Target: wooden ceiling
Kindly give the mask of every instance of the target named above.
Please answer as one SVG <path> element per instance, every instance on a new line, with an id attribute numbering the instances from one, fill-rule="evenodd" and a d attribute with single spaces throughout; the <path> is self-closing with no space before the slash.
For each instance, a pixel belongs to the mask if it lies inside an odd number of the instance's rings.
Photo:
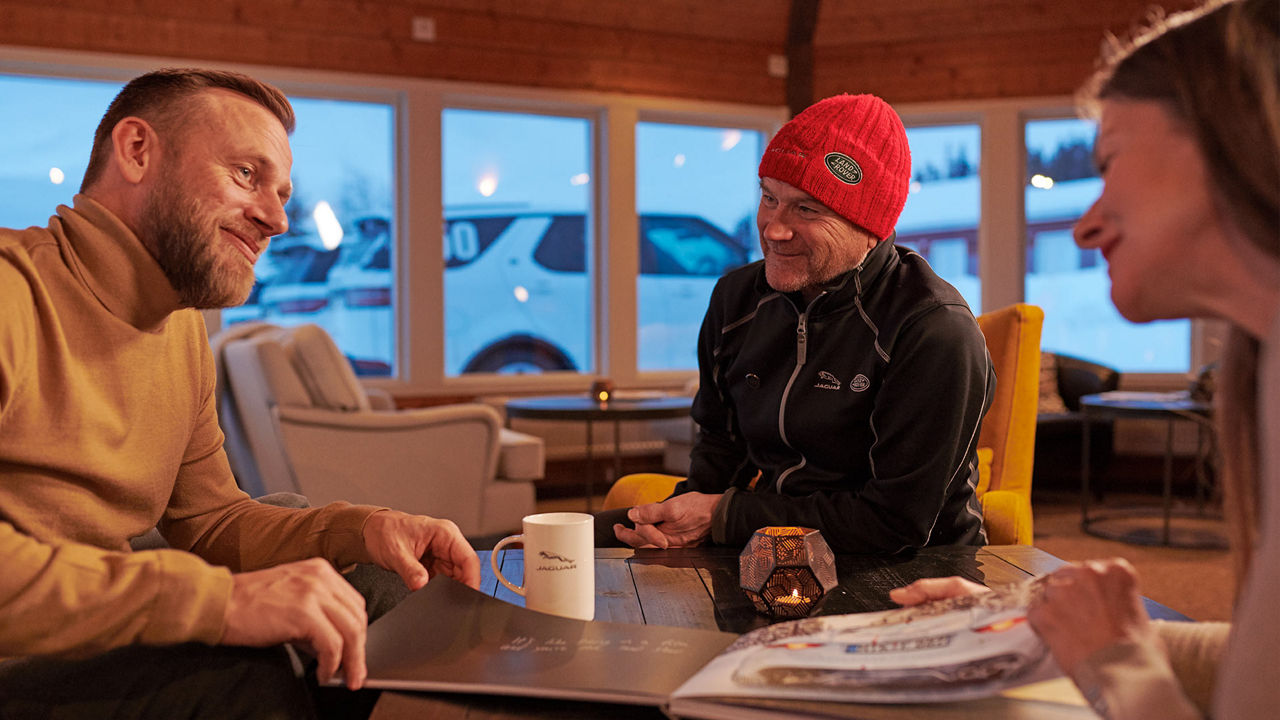
<path id="1" fill-rule="evenodd" d="M 281 66 L 510 85 L 589 90 L 772 105 L 788 104 L 788 90 L 813 99 L 841 92 L 874 92 L 894 103 L 1070 94 L 1090 70 L 1105 31 L 1121 32 L 1144 17 L 1152 0 L 607 0 L 112 0 L 0 0 L 0 44 Z M 429 18 L 436 36 L 431 41 L 413 39 L 414 18 Z M 770 74 L 770 64 L 791 56 L 791 80 Z M 792 26 L 792 6 L 802 20 L 806 11 L 816 20 Z M 1164 0 L 1169 9 L 1188 7 L 1193 0 Z"/>

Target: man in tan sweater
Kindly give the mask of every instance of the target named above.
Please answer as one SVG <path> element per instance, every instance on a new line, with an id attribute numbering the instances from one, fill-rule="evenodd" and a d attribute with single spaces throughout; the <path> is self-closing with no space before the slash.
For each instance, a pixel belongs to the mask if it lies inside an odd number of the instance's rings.
<path id="1" fill-rule="evenodd" d="M 71 706 L 88 718 L 122 714 L 159 717 L 310 716 L 311 704 L 289 670 L 284 642 L 314 652 L 321 682 L 340 670 L 351 689 L 364 683 L 365 601 L 335 569 L 367 561 L 398 574 L 409 589 L 418 589 L 437 571 L 478 586 L 479 566 L 475 553 L 450 521 L 343 503 L 303 510 L 258 504 L 237 488 L 224 453 L 214 405 L 214 367 L 200 310 L 240 304 L 252 287 L 255 263 L 271 237 L 287 230 L 284 206 L 290 195 L 292 108 L 279 91 L 240 74 L 170 69 L 135 78 L 114 100 L 96 133 L 90 164 L 73 208 L 60 206 L 47 227 L 0 231 L 0 557 L 0 659 L 0 716 L 50 716 L 53 708 Z M 130 552 L 129 539 L 157 525 L 172 549 Z"/>

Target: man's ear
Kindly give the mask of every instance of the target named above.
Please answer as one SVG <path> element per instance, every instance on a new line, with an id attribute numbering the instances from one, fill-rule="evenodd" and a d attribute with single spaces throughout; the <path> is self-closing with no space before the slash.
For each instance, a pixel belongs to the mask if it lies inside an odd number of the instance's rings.
<path id="1" fill-rule="evenodd" d="M 123 179 L 132 184 L 140 184 L 149 171 L 154 171 L 159 161 L 159 144 L 158 137 L 153 127 L 141 118 L 131 116 L 120 120 L 112 130 L 112 159 Z"/>

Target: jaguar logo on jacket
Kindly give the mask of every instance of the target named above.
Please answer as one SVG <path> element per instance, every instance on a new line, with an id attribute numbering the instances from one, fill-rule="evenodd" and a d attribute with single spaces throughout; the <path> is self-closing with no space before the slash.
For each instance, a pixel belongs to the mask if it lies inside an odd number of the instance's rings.
<path id="1" fill-rule="evenodd" d="M 814 386 L 815 388 L 832 390 L 839 390 L 842 386 L 842 382 L 835 376 L 831 373 L 826 371 L 819 371 L 819 377 L 818 381 Z"/>

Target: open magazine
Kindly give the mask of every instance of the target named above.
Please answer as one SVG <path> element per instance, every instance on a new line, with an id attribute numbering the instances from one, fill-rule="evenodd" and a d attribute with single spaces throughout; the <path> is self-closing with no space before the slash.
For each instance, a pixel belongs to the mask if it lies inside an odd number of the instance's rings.
<path id="1" fill-rule="evenodd" d="M 368 686 L 378 688 L 547 697 L 661 706 L 673 717 L 719 718 L 776 717 L 859 717 L 848 703 L 933 703 L 994 696 L 1011 687 L 1060 676 L 1048 652 L 1025 621 L 1025 610 L 1035 582 L 988 593 L 889 611 L 808 618 L 775 624 L 741 635 L 694 629 L 568 619 L 535 612 L 496 599 L 439 576 L 370 627 L 367 644 Z"/>
<path id="2" fill-rule="evenodd" d="M 1031 581 L 1008 588 L 888 611 L 815 617 L 775 624 L 744 634 L 673 693 L 668 709 L 673 716 L 748 718 L 741 709 L 722 715 L 709 711 L 727 699 L 740 708 L 749 697 L 851 703 L 919 703 L 952 701 L 988 697 L 1015 686 L 1052 679 L 1061 675 L 1046 647 L 1026 622 L 1026 608 L 1040 583 Z"/>

